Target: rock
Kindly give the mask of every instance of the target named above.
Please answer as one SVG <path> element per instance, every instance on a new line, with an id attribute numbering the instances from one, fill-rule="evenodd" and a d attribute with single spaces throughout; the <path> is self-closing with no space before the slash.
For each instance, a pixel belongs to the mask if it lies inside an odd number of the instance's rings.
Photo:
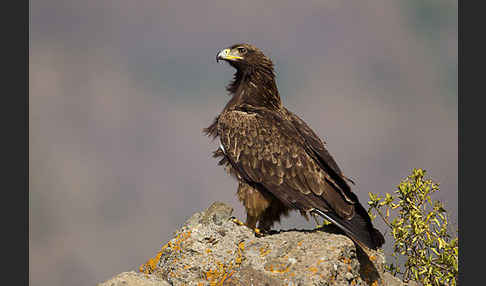
<path id="1" fill-rule="evenodd" d="M 103 283 L 98 284 L 98 286 L 171 286 L 168 282 L 161 279 L 155 276 L 139 273 L 132 271 L 130 272 L 125 272 L 121 273 L 107 281 Z"/>
<path id="2" fill-rule="evenodd" d="M 235 223 L 231 217 L 233 209 L 222 203 L 216 202 L 203 212 L 194 214 L 174 236 L 160 251 L 155 257 L 148 260 L 139 270 L 145 274 L 137 274 L 137 279 L 158 279 L 157 283 L 167 282 L 172 285 L 292 285 L 405 285 L 398 279 L 384 272 L 385 257 L 382 251 L 369 251 L 365 253 L 360 249 L 347 237 L 340 233 L 332 226 L 317 230 L 291 230 L 276 232 L 258 238 L 254 232 L 245 226 Z M 145 284 L 141 282 L 126 282 L 126 286 L 139 285 L 163 285 L 147 280 Z M 100 285 L 108 285 L 113 279 Z"/>

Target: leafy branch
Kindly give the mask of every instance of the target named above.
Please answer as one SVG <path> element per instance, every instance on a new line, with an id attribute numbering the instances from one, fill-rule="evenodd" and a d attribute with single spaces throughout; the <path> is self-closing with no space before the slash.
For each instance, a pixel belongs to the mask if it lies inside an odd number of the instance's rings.
<path id="1" fill-rule="evenodd" d="M 425 177 L 426 172 L 421 169 L 413 169 L 412 174 L 400 183 L 393 195 L 386 193 L 384 199 L 375 193 L 369 193 L 370 200 L 368 212 L 373 220 L 379 216 L 390 230 L 393 238 L 393 251 L 392 255 L 395 259 L 395 264 L 391 263 L 385 267 L 395 276 L 400 275 L 405 281 L 414 280 L 426 286 L 451 285 L 456 285 L 458 273 L 458 246 L 457 231 L 454 239 L 448 231 L 448 223 L 446 211 L 441 201 L 431 201 L 431 194 L 440 191 L 438 184 Z M 405 257 L 404 266 L 398 263 L 399 257 Z"/>

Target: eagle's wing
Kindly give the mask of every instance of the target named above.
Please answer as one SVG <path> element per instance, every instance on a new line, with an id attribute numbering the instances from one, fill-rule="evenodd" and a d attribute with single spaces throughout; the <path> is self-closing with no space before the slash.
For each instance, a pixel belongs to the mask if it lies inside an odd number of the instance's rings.
<path id="1" fill-rule="evenodd" d="M 352 193 L 348 182 L 354 183 L 353 181 L 344 175 L 333 158 L 325 147 L 324 143 L 306 123 L 296 115 L 289 111 L 285 110 L 292 123 L 297 131 L 303 138 L 305 142 L 305 147 L 310 155 L 317 160 L 319 164 L 340 186 L 344 193 L 344 195 L 348 201 L 357 202 L 357 199 L 354 193 Z"/>
<path id="2" fill-rule="evenodd" d="M 250 110 L 236 110 L 224 112 L 218 120 L 218 132 L 224 152 L 232 165 L 243 178 L 252 184 L 262 185 L 265 189 L 271 192 L 286 205 L 304 209 L 318 208 L 324 211 L 334 212 L 343 219 L 350 219 L 354 214 L 354 205 L 345 195 L 345 191 L 337 180 L 343 179 L 339 176 L 335 176 L 334 172 L 328 172 L 322 167 L 315 154 L 310 151 L 311 146 L 293 124 L 291 120 L 285 119 L 283 114 L 264 109 Z M 338 171 L 337 164 L 334 168 Z"/>
<path id="3" fill-rule="evenodd" d="M 333 158 L 324 146 L 324 143 L 306 123 L 296 115 L 287 110 L 287 113 L 289 117 L 296 129 L 306 142 L 306 145 L 310 147 L 312 151 L 316 153 L 327 167 L 326 169 L 330 168 L 333 172 L 337 174 L 341 174 L 342 172 Z"/>

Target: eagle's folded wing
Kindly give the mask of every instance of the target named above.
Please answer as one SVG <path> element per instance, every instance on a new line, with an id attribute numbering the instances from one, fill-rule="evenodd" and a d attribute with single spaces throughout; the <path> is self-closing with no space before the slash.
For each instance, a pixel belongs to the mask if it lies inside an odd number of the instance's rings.
<path id="1" fill-rule="evenodd" d="M 305 140 L 291 124 L 290 121 L 279 120 L 279 116 L 270 111 L 250 112 L 234 110 L 222 114 L 218 121 L 218 131 L 225 154 L 233 167 L 239 171 L 243 178 L 253 184 L 260 184 L 288 206 L 299 206 L 299 209 L 305 209 L 318 208 L 325 211 L 333 211 L 344 219 L 352 218 L 355 206 L 346 199 L 340 186 L 330 174 L 326 172 L 314 158 L 307 152 Z"/>

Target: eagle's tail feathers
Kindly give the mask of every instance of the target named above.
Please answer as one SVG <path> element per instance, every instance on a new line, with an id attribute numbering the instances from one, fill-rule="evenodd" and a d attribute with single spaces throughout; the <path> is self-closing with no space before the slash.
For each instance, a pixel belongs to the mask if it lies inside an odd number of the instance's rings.
<path id="1" fill-rule="evenodd" d="M 331 212 L 325 212 L 318 209 L 314 209 L 310 212 L 314 212 L 319 215 L 328 220 L 339 228 L 358 245 L 363 248 L 370 248 L 375 250 L 380 247 L 384 244 L 384 239 L 383 235 L 368 222 L 369 217 L 363 218 L 361 213 L 357 212 L 351 220 L 344 220 L 340 218 L 335 214 Z"/>

